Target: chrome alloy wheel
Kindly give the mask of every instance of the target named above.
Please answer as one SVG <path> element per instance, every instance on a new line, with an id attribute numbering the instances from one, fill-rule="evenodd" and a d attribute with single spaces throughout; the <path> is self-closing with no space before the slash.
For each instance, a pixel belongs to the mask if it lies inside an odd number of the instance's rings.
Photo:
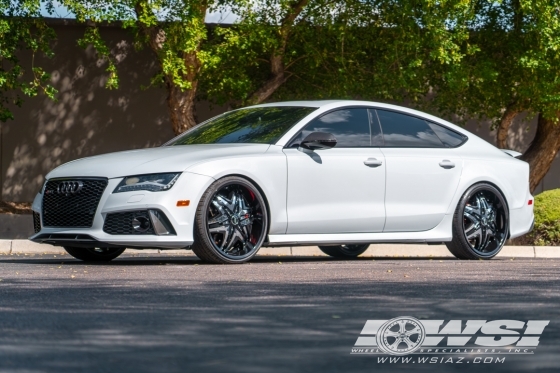
<path id="1" fill-rule="evenodd" d="M 472 250 L 478 254 L 484 256 L 493 254 L 495 250 L 500 250 L 507 238 L 507 222 L 505 209 L 499 198 L 493 192 L 486 190 L 482 190 L 473 194 L 468 200 L 463 211 L 463 229 L 465 237 Z"/>
<path id="2" fill-rule="evenodd" d="M 255 195 L 255 191 L 246 186 L 234 184 L 225 186 L 214 194 L 208 207 L 207 218 L 207 231 L 213 246 L 224 256 L 231 259 L 241 259 L 251 255 L 255 249 L 259 247 L 263 240 L 266 233 L 263 222 L 263 207 Z"/>

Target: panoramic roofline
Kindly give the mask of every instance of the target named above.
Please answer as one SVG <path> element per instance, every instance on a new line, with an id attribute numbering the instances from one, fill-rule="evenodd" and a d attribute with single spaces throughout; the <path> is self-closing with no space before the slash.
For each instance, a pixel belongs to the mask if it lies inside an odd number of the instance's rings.
<path id="1" fill-rule="evenodd" d="M 443 124 L 465 135 L 472 137 L 474 135 L 463 128 L 449 121 L 425 112 L 402 106 L 380 102 L 356 100 L 347 100 L 339 99 L 337 100 L 309 100 L 293 101 L 275 102 L 249 106 L 249 108 L 286 106 L 299 107 L 310 107 L 320 109 L 321 112 L 327 111 L 338 108 L 352 106 L 366 106 L 387 109 L 418 116 L 427 120 L 434 121 L 432 122 Z"/>

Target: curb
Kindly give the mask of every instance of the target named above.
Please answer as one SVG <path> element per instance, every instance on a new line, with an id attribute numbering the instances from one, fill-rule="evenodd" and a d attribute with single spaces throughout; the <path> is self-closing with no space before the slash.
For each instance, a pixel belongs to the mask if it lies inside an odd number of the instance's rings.
<path id="1" fill-rule="evenodd" d="M 361 257 L 392 257 L 409 258 L 444 257 L 454 258 L 453 256 L 447 249 L 445 245 L 399 244 L 372 244 L 367 251 L 362 254 Z M 0 255 L 23 254 L 66 254 L 63 248 L 44 244 L 39 244 L 26 240 L 0 240 Z M 505 246 L 496 257 L 509 258 L 560 258 L 560 247 L 546 246 Z M 297 247 L 291 247 L 261 248 L 258 255 L 263 256 L 326 256 L 317 246 L 299 246 Z M 189 250 L 150 250 L 141 250 L 142 253 L 170 255 L 168 254 L 195 255 Z M 139 253 L 140 251 L 129 249 L 129 252 L 134 252 Z"/>

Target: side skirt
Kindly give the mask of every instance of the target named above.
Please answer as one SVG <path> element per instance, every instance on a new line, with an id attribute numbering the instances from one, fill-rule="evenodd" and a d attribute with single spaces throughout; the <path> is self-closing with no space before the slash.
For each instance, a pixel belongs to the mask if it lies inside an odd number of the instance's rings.
<path id="1" fill-rule="evenodd" d="M 438 243 L 452 241 L 452 223 L 453 215 L 446 215 L 439 225 L 432 229 L 427 231 L 415 232 L 392 232 L 370 233 L 354 233 L 332 234 L 300 234 L 268 235 L 268 241 L 262 245 L 267 247 L 282 246 L 315 245 L 326 244 L 351 244 L 374 243 L 427 243 L 431 242 Z"/>

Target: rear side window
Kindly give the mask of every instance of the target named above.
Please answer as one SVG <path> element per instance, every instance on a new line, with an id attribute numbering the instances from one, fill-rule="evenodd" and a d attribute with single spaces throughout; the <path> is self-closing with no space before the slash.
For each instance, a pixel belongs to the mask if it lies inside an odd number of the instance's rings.
<path id="1" fill-rule="evenodd" d="M 427 122 L 421 119 L 411 116 L 395 112 L 382 110 L 377 110 L 378 115 L 382 129 L 385 147 L 411 147 L 434 148 L 440 148 L 445 146 Z"/>
<path id="2" fill-rule="evenodd" d="M 306 136 L 313 132 L 325 132 L 333 134 L 337 141 L 336 148 L 349 147 L 367 147 L 371 146 L 371 140 L 368 110 L 364 108 L 351 108 L 334 111 L 315 119 L 306 125 L 300 133 L 292 142 L 290 147 L 297 147 Z"/>
<path id="3" fill-rule="evenodd" d="M 442 142 L 446 147 L 457 147 L 464 143 L 467 139 L 467 137 L 463 135 L 448 129 L 432 122 L 428 122 L 428 123 L 432 129 L 437 135 Z"/>

